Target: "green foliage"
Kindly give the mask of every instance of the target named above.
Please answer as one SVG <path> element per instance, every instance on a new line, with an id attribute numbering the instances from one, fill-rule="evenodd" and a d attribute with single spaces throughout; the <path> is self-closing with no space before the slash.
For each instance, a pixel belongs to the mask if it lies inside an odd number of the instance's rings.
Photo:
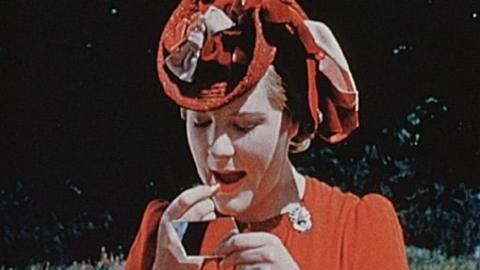
<path id="1" fill-rule="evenodd" d="M 454 160 L 468 154 L 457 149 L 459 145 L 441 140 L 446 132 L 452 132 L 452 123 L 442 120 L 448 109 L 433 97 L 429 97 L 412 112 L 407 115 L 403 127 L 384 128 L 372 143 L 364 142 L 358 147 L 345 143 L 335 146 L 316 144 L 303 156 L 296 157 L 295 162 L 304 173 L 317 176 L 334 185 L 361 195 L 372 192 L 381 193 L 393 201 L 398 211 L 408 244 L 433 249 L 437 249 L 450 255 L 469 254 L 480 242 L 480 187 L 468 183 L 474 179 L 466 179 L 466 175 L 459 174 L 459 169 L 452 166 L 463 166 L 462 160 Z"/>
<path id="2" fill-rule="evenodd" d="M 48 190 L 48 187 L 37 186 L 33 183 L 25 183 L 20 180 L 5 186 L 0 191 L 0 215 L 3 219 L 0 229 L 1 242 L 0 249 L 2 256 L 2 263 L 12 265 L 22 265 L 36 261 L 51 260 L 57 263 L 64 263 L 77 258 L 97 255 L 95 254 L 85 255 L 85 246 L 90 245 L 103 236 L 113 224 L 113 219 L 109 212 L 92 213 L 86 209 L 86 198 L 82 194 L 82 190 L 70 179 L 60 185 L 56 186 L 54 191 Z M 62 201 L 49 200 L 52 194 L 62 194 Z M 48 201 L 54 201 L 55 205 L 47 206 Z"/>
<path id="3" fill-rule="evenodd" d="M 50 262 L 34 263 L 25 266 L 25 269 L 32 270 L 120 270 L 124 269 L 125 263 L 125 258 L 123 252 L 115 255 L 112 253 L 108 253 L 105 247 L 101 247 L 100 253 L 99 260 L 95 262 L 87 261 L 77 262 L 75 261 L 69 265 L 62 264 L 54 265 L 53 266 Z M 0 270 L 12 270 L 18 268 L 9 268 L 0 265 Z"/>
<path id="4" fill-rule="evenodd" d="M 407 249 L 407 254 L 410 268 L 414 270 L 475 270 L 480 269 L 480 262 L 478 259 L 471 257 L 449 257 L 444 253 L 438 250 L 431 250 L 419 248 L 410 245 Z"/>

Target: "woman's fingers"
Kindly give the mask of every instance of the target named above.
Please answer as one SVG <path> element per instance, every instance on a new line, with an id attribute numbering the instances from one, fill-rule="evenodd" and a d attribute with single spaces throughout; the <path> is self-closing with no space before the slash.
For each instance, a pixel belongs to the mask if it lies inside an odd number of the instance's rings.
<path id="1" fill-rule="evenodd" d="M 256 264 L 261 263 L 269 263 L 273 262 L 274 258 L 273 249 L 266 246 L 256 248 L 241 250 L 232 253 L 223 259 L 220 263 L 220 269 L 225 269 L 237 265 L 237 266 L 244 265 Z"/>
<path id="2" fill-rule="evenodd" d="M 212 213 L 209 213 L 201 218 L 200 220 L 203 221 L 208 221 L 216 219 L 216 215 L 215 212 L 210 212 Z"/>
<path id="3" fill-rule="evenodd" d="M 185 221 L 197 221 L 202 220 L 202 218 L 212 213 L 214 214 L 215 208 L 213 201 L 209 198 L 203 200 L 196 203 L 185 212 L 180 218 L 181 219 Z"/>
<path id="4" fill-rule="evenodd" d="M 236 270 L 241 269 L 265 269 L 288 270 L 298 270 L 299 268 L 295 261 L 278 237 L 272 234 L 261 232 L 256 232 L 254 233 L 237 234 L 232 236 L 220 244 L 218 250 L 218 254 L 224 257 L 220 264 L 220 269 L 225 269 L 234 266 Z"/>
<path id="5" fill-rule="evenodd" d="M 170 205 L 166 210 L 164 214 L 164 218 L 168 218 L 169 220 L 178 219 L 191 207 L 198 202 L 210 197 L 217 191 L 219 186 L 217 185 L 213 186 L 201 185 L 196 187 L 189 189 L 181 193 Z"/>
<path id="6" fill-rule="evenodd" d="M 271 234 L 262 232 L 254 232 L 256 233 L 235 234 L 223 241 L 217 248 L 216 253 L 221 256 L 226 256 L 234 252 L 246 249 L 251 249 L 259 247 L 270 244 L 277 244 L 276 241 L 280 242 L 280 240 L 275 236 Z"/>
<path id="7" fill-rule="evenodd" d="M 166 209 L 160 221 L 159 228 L 155 261 L 155 265 L 162 269 L 167 265 L 167 269 L 179 269 L 176 267 L 170 267 L 169 265 L 191 266 L 184 269 L 198 269 L 204 259 L 198 258 L 191 258 L 187 256 L 175 229 L 170 221 L 181 218 L 183 216 L 188 219 L 200 220 L 205 217 L 211 217 L 211 214 L 214 214 L 214 205 L 210 197 L 218 190 L 218 186 L 212 186 L 202 185 L 187 190 L 181 193 Z"/>
<path id="8" fill-rule="evenodd" d="M 270 269 L 274 269 L 276 268 L 272 268 L 270 264 L 264 263 L 262 264 L 245 264 L 237 265 L 235 266 L 235 270 L 253 270 Z"/>

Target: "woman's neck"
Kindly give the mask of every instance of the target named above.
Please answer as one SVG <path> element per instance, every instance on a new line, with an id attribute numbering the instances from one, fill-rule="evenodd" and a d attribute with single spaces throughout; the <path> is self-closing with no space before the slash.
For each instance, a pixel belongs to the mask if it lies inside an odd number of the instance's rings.
<path id="1" fill-rule="evenodd" d="M 306 181 L 304 177 L 298 173 L 289 160 L 283 167 L 279 176 L 280 178 L 277 185 L 273 188 L 271 192 L 260 201 L 259 201 L 248 210 L 247 210 L 245 215 L 237 216 L 238 221 L 247 222 L 245 223 L 260 222 L 270 219 L 279 215 L 285 207 L 291 203 L 296 203 L 302 200 L 305 191 Z"/>

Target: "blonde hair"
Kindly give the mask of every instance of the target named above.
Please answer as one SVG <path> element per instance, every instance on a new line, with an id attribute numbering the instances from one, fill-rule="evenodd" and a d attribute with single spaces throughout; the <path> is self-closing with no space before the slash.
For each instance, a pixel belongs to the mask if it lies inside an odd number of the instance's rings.
<path id="1" fill-rule="evenodd" d="M 299 121 L 294 118 L 294 112 L 288 107 L 287 100 L 285 85 L 280 75 L 275 70 L 274 66 L 270 65 L 266 73 L 266 78 L 267 92 L 268 98 L 271 103 L 273 107 L 283 111 L 286 115 L 292 121 Z M 291 140 L 289 148 L 289 153 L 298 153 L 306 151 L 310 147 L 311 142 L 315 135 L 314 133 L 309 133 L 305 132 L 300 128 L 299 131 L 295 137 Z"/>

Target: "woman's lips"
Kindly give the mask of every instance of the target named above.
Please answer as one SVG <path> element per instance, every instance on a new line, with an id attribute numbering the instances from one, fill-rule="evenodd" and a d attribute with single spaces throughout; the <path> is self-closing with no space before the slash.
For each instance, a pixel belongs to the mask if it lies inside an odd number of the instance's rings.
<path id="1" fill-rule="evenodd" d="M 242 181 L 240 180 L 247 174 L 243 171 L 226 171 L 220 172 L 216 171 L 212 171 L 213 174 L 216 180 L 216 182 L 220 184 L 219 192 L 231 193 L 232 192 L 236 190 L 242 185 Z"/>

